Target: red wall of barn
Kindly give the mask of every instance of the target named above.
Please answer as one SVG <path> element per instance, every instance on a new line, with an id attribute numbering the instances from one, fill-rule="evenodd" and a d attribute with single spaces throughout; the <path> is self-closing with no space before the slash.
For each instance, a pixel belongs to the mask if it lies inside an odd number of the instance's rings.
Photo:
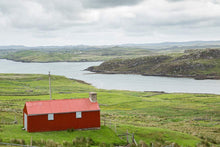
<path id="1" fill-rule="evenodd" d="M 89 112 L 82 112 L 82 118 L 76 118 L 76 113 L 70 113 L 58 114 L 54 114 L 54 120 L 48 120 L 48 115 L 40 115 L 28 116 L 28 132 L 33 132 L 48 131 L 65 130 L 73 128 L 76 129 L 91 128 L 95 128 L 100 127 L 100 111 L 91 111 Z"/>

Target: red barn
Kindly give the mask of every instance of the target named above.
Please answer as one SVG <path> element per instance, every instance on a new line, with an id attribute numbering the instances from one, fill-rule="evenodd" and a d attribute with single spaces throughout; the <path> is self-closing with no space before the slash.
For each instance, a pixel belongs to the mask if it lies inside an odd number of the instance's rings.
<path id="1" fill-rule="evenodd" d="M 75 99 L 52 100 L 26 102 L 23 111 L 23 124 L 25 129 L 29 132 L 53 131 L 61 130 L 74 129 L 76 129 L 100 128 L 100 109 L 98 104 L 97 101 L 96 93 L 91 92 L 93 93 L 90 93 L 89 98 Z"/>

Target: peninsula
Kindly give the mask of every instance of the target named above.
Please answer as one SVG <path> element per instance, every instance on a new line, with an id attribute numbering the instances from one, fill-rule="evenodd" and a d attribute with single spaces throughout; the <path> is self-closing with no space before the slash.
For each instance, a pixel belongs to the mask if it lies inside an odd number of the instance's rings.
<path id="1" fill-rule="evenodd" d="M 199 49 L 197 50 L 187 50 L 186 49 L 184 53 L 174 54 L 163 55 L 149 56 L 142 57 L 127 59 L 122 59 L 118 58 L 107 61 L 98 66 L 89 67 L 87 70 L 98 73 L 113 74 L 139 74 L 149 76 L 159 76 L 182 77 L 191 77 L 197 79 L 220 79 L 220 49 Z"/>

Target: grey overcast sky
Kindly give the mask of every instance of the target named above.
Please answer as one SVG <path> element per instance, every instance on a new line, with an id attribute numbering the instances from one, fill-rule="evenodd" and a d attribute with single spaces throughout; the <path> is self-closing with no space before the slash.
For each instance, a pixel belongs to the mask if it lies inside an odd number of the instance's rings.
<path id="1" fill-rule="evenodd" d="M 0 0 L 0 45 L 25 45 L 29 46 L 52 45 L 76 45 L 80 44 L 89 45 L 120 44 L 131 43 L 146 43 L 183 41 L 202 40 L 220 40 L 220 0 Z"/>

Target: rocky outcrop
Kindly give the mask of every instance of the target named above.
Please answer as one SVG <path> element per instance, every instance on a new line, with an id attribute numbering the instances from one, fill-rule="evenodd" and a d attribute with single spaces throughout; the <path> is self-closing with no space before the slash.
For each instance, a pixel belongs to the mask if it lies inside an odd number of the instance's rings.
<path id="1" fill-rule="evenodd" d="M 154 75 L 161 76 L 184 77 L 192 77 L 196 79 L 220 79 L 220 49 L 206 49 L 204 50 L 190 50 L 186 51 L 183 55 L 176 56 L 170 55 L 153 56 L 149 57 L 143 57 L 131 59 L 116 59 L 104 62 L 100 66 L 96 66 L 90 67 L 87 70 L 95 72 L 104 73 L 114 73 L 131 74 Z"/>

